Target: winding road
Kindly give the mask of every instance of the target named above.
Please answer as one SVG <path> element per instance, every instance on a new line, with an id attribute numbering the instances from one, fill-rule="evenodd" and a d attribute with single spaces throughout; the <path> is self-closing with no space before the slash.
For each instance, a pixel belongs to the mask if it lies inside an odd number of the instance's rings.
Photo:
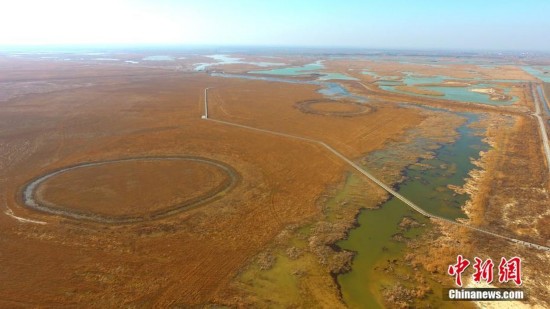
<path id="1" fill-rule="evenodd" d="M 375 183 L 396 198 L 397 198 L 416 211 L 429 218 L 442 221 L 467 228 L 475 231 L 503 239 L 531 248 L 550 252 L 550 247 L 532 243 L 525 241 L 502 235 L 469 225 L 441 217 L 427 212 L 388 186 L 364 169 L 324 142 L 308 138 L 270 130 L 257 128 L 244 125 L 221 120 L 214 119 L 208 116 L 208 90 L 212 88 L 206 88 L 204 92 L 204 104 L 205 108 L 204 113 L 201 118 L 213 122 L 226 125 L 264 133 L 290 138 L 307 142 L 322 146 L 329 151 Z"/>

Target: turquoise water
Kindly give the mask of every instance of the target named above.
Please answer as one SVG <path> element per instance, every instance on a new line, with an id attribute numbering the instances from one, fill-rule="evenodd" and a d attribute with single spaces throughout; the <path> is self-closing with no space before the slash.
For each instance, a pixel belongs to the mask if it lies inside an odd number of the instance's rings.
<path id="1" fill-rule="evenodd" d="M 299 76 L 317 74 L 320 76 L 316 79 L 320 81 L 335 80 L 358 80 L 355 78 L 341 73 L 323 72 L 321 71 L 326 68 L 322 63 L 322 61 L 318 61 L 313 63 L 307 64 L 303 66 L 289 67 L 267 70 L 251 71 L 247 73 L 254 74 L 270 75 L 291 76 Z"/>
<path id="2" fill-rule="evenodd" d="M 470 91 L 471 89 L 480 88 L 502 88 L 502 86 L 498 87 L 492 83 L 516 83 L 525 82 L 525 80 L 506 79 L 494 80 L 485 80 L 478 78 L 473 79 L 455 78 L 448 76 L 441 75 L 431 76 L 426 76 L 418 75 L 412 72 L 403 72 L 405 75 L 400 81 L 398 76 L 381 76 L 377 83 L 382 90 L 416 96 L 420 96 L 435 97 L 433 96 L 419 94 L 398 90 L 394 87 L 401 85 L 416 86 L 420 88 L 443 93 L 445 96 L 434 96 L 437 98 L 458 101 L 479 103 L 493 105 L 510 105 L 516 102 L 518 98 L 514 96 L 511 100 L 505 101 L 495 101 L 491 100 L 489 95 Z M 441 84 L 446 81 L 472 82 L 474 84 L 470 86 L 464 87 L 434 86 L 421 86 L 424 84 Z M 380 76 L 373 72 L 364 71 L 363 74 L 367 74 L 376 77 Z M 509 87 L 504 87 L 504 92 L 509 95 L 511 88 Z M 485 82 L 480 84 L 475 84 L 479 82 Z"/>
<path id="3" fill-rule="evenodd" d="M 439 84 L 446 80 L 446 79 L 450 79 L 450 77 L 444 76 L 421 76 L 417 75 L 407 74 L 403 79 L 404 83 L 408 85 L 429 84 Z"/>
<path id="4" fill-rule="evenodd" d="M 337 83 L 327 82 L 329 83 L 318 83 L 324 87 L 318 91 L 320 93 L 326 96 L 331 97 L 336 97 L 345 98 L 360 102 L 365 102 L 368 100 L 364 97 L 360 96 L 349 93 L 348 91 L 339 84 Z"/>
<path id="5" fill-rule="evenodd" d="M 279 77 L 257 76 L 253 75 L 237 74 L 221 73 L 216 72 L 209 74 L 214 77 L 235 78 L 253 80 L 261 80 L 266 81 L 286 83 L 297 84 L 312 84 L 316 85 L 321 83 L 318 82 L 312 81 L 307 81 L 292 79 L 287 79 Z"/>
<path id="6" fill-rule="evenodd" d="M 318 80 L 322 81 L 329 80 L 359 80 L 355 78 L 344 74 L 338 73 L 319 73 L 323 75 L 319 77 Z"/>
<path id="7" fill-rule="evenodd" d="M 381 76 L 377 74 L 377 73 L 369 71 L 362 71 L 362 74 L 371 76 L 376 78 L 379 77 Z"/>
<path id="8" fill-rule="evenodd" d="M 381 86 L 392 86 L 405 85 L 404 83 L 400 81 L 388 80 L 379 80 L 375 82 L 375 83 Z"/>
<path id="9" fill-rule="evenodd" d="M 508 101 L 496 101 L 490 100 L 490 97 L 486 94 L 473 92 L 468 89 L 473 89 L 479 87 L 483 87 L 482 85 L 467 87 L 441 87 L 437 86 L 429 87 L 421 87 L 419 88 L 431 90 L 443 93 L 445 96 L 433 96 L 417 94 L 404 91 L 396 90 L 395 86 L 385 85 L 381 85 L 380 88 L 387 91 L 405 94 L 410 95 L 431 97 L 449 100 L 479 103 L 493 105 L 510 105 L 517 101 L 517 97 L 513 97 L 513 99 Z M 505 93 L 509 93 L 509 89 L 505 89 Z"/>
<path id="10" fill-rule="evenodd" d="M 337 277 L 346 304 L 351 308 L 383 308 L 383 296 L 382 289 L 394 287 L 396 279 L 383 271 L 389 261 L 403 259 L 403 251 L 406 247 L 405 243 L 398 241 L 393 237 L 400 232 L 405 238 L 413 238 L 420 234 L 423 228 L 414 228 L 402 233 L 398 225 L 405 216 L 412 218 L 421 223 L 429 223 L 426 219 L 399 200 L 392 197 L 377 210 L 363 210 L 358 217 L 358 227 L 350 231 L 347 239 L 338 243 L 338 247 L 356 252 L 350 272 L 342 274 Z M 410 165 L 404 172 L 408 179 L 398 186 L 397 191 L 430 213 L 451 219 L 464 218 L 461 206 L 467 201 L 467 196 L 457 194 L 446 186 L 450 184 L 462 186 L 469 171 L 476 167 L 471 163 L 470 158 L 479 158 L 479 152 L 488 148 L 476 131 L 466 125 L 478 120 L 475 114 L 462 114 L 468 118 L 468 123 L 458 129 L 460 136 L 456 142 L 443 145 L 436 153 L 435 158 L 418 161 L 423 165 L 428 165 L 428 168 L 421 168 L 417 165 Z M 391 151 L 381 150 L 371 154 L 368 159 L 369 164 L 378 165 L 386 160 Z M 436 307 L 447 306 L 440 300 L 440 294 L 429 296 L 431 304 L 437 303 Z M 425 143 L 419 137 L 415 143 Z M 408 282 L 401 282 L 404 286 Z"/>
<path id="11" fill-rule="evenodd" d="M 325 68 L 321 61 L 317 61 L 317 62 L 304 65 L 305 66 L 290 67 L 268 70 L 262 70 L 247 72 L 253 74 L 276 75 L 289 76 L 310 75 L 319 72 L 316 72 Z"/>
<path id="12" fill-rule="evenodd" d="M 363 75 L 367 75 L 376 78 L 381 81 L 383 80 L 386 81 L 398 81 L 402 80 L 402 77 L 400 76 L 388 75 L 381 75 L 372 71 L 364 70 L 361 72 Z"/>
<path id="13" fill-rule="evenodd" d="M 538 78 L 543 81 L 547 83 L 550 83 L 550 66 L 531 66 L 533 67 L 527 66 L 523 66 L 522 69 L 531 75 Z"/>
<path id="14" fill-rule="evenodd" d="M 458 78 L 447 76 L 442 75 L 432 76 L 424 76 L 418 75 L 413 72 L 402 72 L 406 76 L 402 78 L 399 76 L 382 76 L 374 72 L 367 71 L 363 71 L 362 74 L 371 76 L 379 79 L 380 82 L 393 81 L 395 82 L 403 80 L 407 84 L 412 85 L 421 84 L 440 83 L 446 80 L 460 81 L 465 82 L 480 82 L 480 81 L 492 83 L 517 83 L 528 82 L 528 80 L 514 79 L 495 79 L 467 78 Z"/>
<path id="15" fill-rule="evenodd" d="M 516 83 L 529 82 L 529 80 L 513 79 L 493 79 L 489 80 L 483 80 L 487 82 L 505 83 Z"/>
<path id="16" fill-rule="evenodd" d="M 219 73 L 211 73 L 210 76 L 229 78 L 234 78 L 254 80 L 260 80 L 274 82 L 278 82 L 296 84 L 305 84 L 321 86 L 318 92 L 328 97 L 344 98 L 360 102 L 366 102 L 369 100 L 365 97 L 356 95 L 350 93 L 343 87 L 340 84 L 332 82 L 310 81 L 299 80 L 293 79 L 288 79 L 277 77 L 258 76 L 252 75 L 235 74 Z"/>
<path id="17" fill-rule="evenodd" d="M 489 95 L 471 91 L 472 89 L 481 88 L 502 88 L 492 84 L 485 83 L 475 84 L 465 87 L 433 86 L 420 86 L 424 84 L 440 84 L 448 80 L 453 80 L 466 82 L 471 81 L 480 81 L 478 80 L 473 80 L 452 78 L 448 76 L 422 76 L 414 75 L 406 71 L 406 75 L 403 79 L 403 83 L 410 86 L 416 86 L 420 88 L 443 93 L 443 96 L 432 96 L 413 93 L 399 90 L 395 88 L 396 84 L 385 82 L 379 84 L 381 89 L 388 91 L 410 95 L 432 97 L 450 100 L 458 101 L 479 103 L 493 105 L 510 105 L 516 102 L 518 98 L 514 96 L 511 100 L 505 101 L 495 101 L 491 100 Z M 504 91 L 506 94 L 510 94 L 510 87 L 504 87 Z"/>
<path id="18" fill-rule="evenodd" d="M 409 85 L 430 84 L 438 84 L 442 83 L 446 81 L 455 81 L 468 83 L 469 82 L 476 83 L 480 82 L 491 83 L 501 83 L 499 82 L 508 83 L 517 83 L 526 82 L 526 80 L 510 79 L 496 79 L 492 80 L 477 78 L 457 78 L 443 75 L 429 76 L 425 76 L 417 75 L 411 72 L 403 72 L 407 75 L 403 79 L 404 82 Z M 384 79 L 388 79 L 385 76 Z M 493 84 L 491 87 L 495 87 Z"/>

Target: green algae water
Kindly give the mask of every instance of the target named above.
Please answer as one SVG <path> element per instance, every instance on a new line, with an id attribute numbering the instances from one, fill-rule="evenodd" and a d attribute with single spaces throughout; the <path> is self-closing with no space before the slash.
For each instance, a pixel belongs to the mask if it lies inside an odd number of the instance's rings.
<path id="1" fill-rule="evenodd" d="M 391 198 L 378 209 L 372 210 L 363 210 L 358 217 L 358 227 L 349 232 L 348 239 L 337 243 L 340 248 L 356 252 L 350 272 L 339 275 L 337 280 L 341 288 L 342 295 L 347 305 L 352 308 L 383 308 L 383 290 L 391 288 L 395 283 L 395 275 L 406 270 L 397 266 L 392 266 L 389 262 L 402 259 L 406 243 L 395 239 L 398 234 L 405 238 L 414 238 L 423 232 L 429 221 L 397 199 Z M 461 208 L 468 196 L 457 194 L 446 186 L 450 184 L 462 186 L 469 171 L 475 167 L 471 162 L 471 158 L 478 159 L 480 150 L 488 150 L 478 133 L 467 125 L 477 120 L 477 115 L 465 114 L 468 119 L 467 123 L 457 129 L 461 136 L 453 143 L 445 144 L 437 151 L 434 158 L 421 160 L 416 164 L 410 166 L 404 171 L 408 178 L 398 188 L 399 192 L 424 209 L 434 214 L 451 219 L 465 217 Z M 424 226 L 413 228 L 403 231 L 399 226 L 404 217 L 412 218 Z M 440 296 L 437 290 L 430 297 L 430 302 L 438 304 L 437 307 L 446 305 L 436 298 Z M 370 155 L 374 161 L 389 154 L 383 149 Z M 401 283 L 406 286 L 408 282 L 404 279 Z M 415 141 L 422 143 L 421 139 Z"/>
<path id="2" fill-rule="evenodd" d="M 394 241 L 393 236 L 398 233 L 398 226 L 403 217 L 410 216 L 417 220 L 421 220 L 420 216 L 411 209 L 397 199 L 392 199 L 382 205 L 381 209 L 362 212 L 358 218 L 359 227 L 350 232 L 348 239 L 338 244 L 341 248 L 358 252 L 352 263 L 352 268 L 350 272 L 338 276 L 338 280 L 344 300 L 350 308 L 383 308 L 380 288 L 391 285 L 391 278 L 387 278 L 378 270 L 384 266 L 384 261 L 397 259 L 404 248 L 405 243 Z M 407 238 L 412 235 L 403 235 Z"/>

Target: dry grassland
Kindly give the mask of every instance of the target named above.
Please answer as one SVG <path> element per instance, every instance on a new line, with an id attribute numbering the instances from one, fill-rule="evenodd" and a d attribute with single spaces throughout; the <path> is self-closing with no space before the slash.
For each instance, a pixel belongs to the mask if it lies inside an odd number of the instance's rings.
<path id="1" fill-rule="evenodd" d="M 374 113 L 343 120 L 337 117 L 304 114 L 293 106 L 297 101 L 320 98 L 313 87 L 296 85 L 212 78 L 204 74 L 188 74 L 156 69 L 68 64 L 61 67 L 48 63 L 17 63 L 18 70 L 8 65 L 2 68 L 2 80 L 12 82 L 44 79 L 91 83 L 90 86 L 36 94 L 20 95 L 2 104 L 0 111 L 0 200 L 4 211 L 11 210 L 15 216 L 48 223 L 44 225 L 20 222 L 3 213 L 0 217 L 1 252 L 0 305 L 8 307 L 77 305 L 103 307 L 138 306 L 188 306 L 225 301 L 232 298 L 227 286 L 239 270 L 289 224 L 298 224 L 320 212 L 316 201 L 329 185 L 339 182 L 347 168 L 343 163 L 319 146 L 281 137 L 226 126 L 201 120 L 204 87 L 212 86 L 212 115 L 217 118 L 324 140 L 351 157 L 381 147 L 387 141 L 424 119 L 416 110 L 393 107 L 381 107 Z M 54 170 L 81 163 L 150 156 L 183 156 L 203 157 L 222 162 L 232 167 L 239 175 L 239 184 L 219 200 L 167 218 L 132 224 L 107 224 L 75 220 L 34 211 L 22 205 L 21 190 L 28 181 Z M 193 189 L 201 183 L 175 183 L 174 179 L 184 177 L 174 166 L 164 166 L 157 170 L 151 166 L 104 166 L 100 168 L 75 170 L 48 180 L 40 191 L 44 199 L 83 211 L 120 215 L 130 211 L 134 214 L 144 214 L 181 197 L 164 196 L 189 184 Z M 210 170 L 191 164 L 189 177 L 200 179 Z M 161 170 L 170 170 L 166 179 L 152 180 Z M 99 190 L 106 203 L 92 203 Z M 137 185 L 129 189 L 127 177 L 136 177 Z M 159 204 L 151 209 L 148 202 L 159 198 Z M 121 195 L 125 189 L 132 199 L 126 201 Z"/>

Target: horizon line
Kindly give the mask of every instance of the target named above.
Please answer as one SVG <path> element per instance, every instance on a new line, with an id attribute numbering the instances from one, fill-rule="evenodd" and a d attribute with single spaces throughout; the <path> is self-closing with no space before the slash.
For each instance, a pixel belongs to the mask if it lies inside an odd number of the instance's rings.
<path id="1" fill-rule="evenodd" d="M 359 51 L 361 50 L 371 52 L 449 52 L 472 53 L 489 53 L 493 54 L 498 53 L 546 53 L 550 54 L 550 50 L 540 49 L 530 49 L 468 48 L 417 47 L 384 47 L 350 46 L 310 45 L 264 44 L 221 44 L 179 43 L 85 43 L 69 44 L 63 43 L 41 44 L 4 44 L 0 43 L 0 51 L 7 49 L 11 51 L 18 49 L 58 49 L 62 48 L 67 49 L 123 49 L 128 48 L 167 49 L 179 48 L 190 49 L 220 49 L 224 48 L 255 49 L 288 49 L 295 50 L 299 49 L 320 50 Z"/>

